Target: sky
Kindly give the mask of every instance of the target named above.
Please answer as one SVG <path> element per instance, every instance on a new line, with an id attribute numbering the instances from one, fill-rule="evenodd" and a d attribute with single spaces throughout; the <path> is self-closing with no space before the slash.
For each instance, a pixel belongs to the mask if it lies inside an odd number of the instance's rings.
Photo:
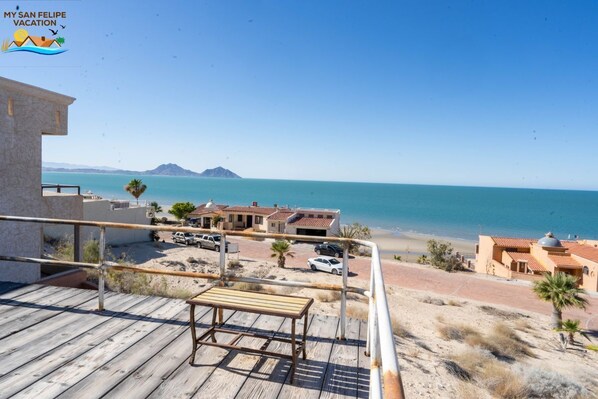
<path id="1" fill-rule="evenodd" d="M 598 2 L 592 1 L 350 1 L 78 1 L 0 1 L 2 11 L 67 11 L 58 35 L 65 38 L 66 53 L 49 56 L 21 52 L 0 54 L 0 75 L 78 98 L 69 109 L 69 136 L 43 138 L 43 161 L 146 170 L 171 161 L 195 172 L 221 165 L 244 177 L 260 178 L 577 189 L 598 190 Z M 11 39 L 16 28 L 10 17 L 0 20 L 0 39 Z M 47 28 L 31 27 L 28 33 L 41 36 Z"/>

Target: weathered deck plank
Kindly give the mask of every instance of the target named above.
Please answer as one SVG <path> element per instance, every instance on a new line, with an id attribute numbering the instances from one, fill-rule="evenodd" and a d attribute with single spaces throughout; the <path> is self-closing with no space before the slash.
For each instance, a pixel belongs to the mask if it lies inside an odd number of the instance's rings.
<path id="1" fill-rule="evenodd" d="M 235 397 L 240 398 L 263 399 L 277 397 L 290 371 L 291 362 L 285 359 L 262 356 L 255 365 L 247 379 Z M 269 350 L 284 353 L 290 351 L 290 345 L 282 342 L 273 341 L 269 346 Z M 288 332 L 291 328 L 291 319 L 287 318 L 276 335 L 288 338 Z M 314 316 L 310 315 L 308 319 L 308 336 L 310 335 L 311 323 Z M 302 331 L 303 323 L 302 322 L 300 328 L 298 324 L 298 331 Z M 300 356 L 299 363 L 304 362 Z M 307 343 L 309 348 L 310 342 Z"/>
<path id="2" fill-rule="evenodd" d="M 106 305 L 113 311 L 105 311 L 101 313 L 91 312 L 83 316 L 81 322 L 74 326 L 69 326 L 68 334 L 60 334 L 62 338 L 62 344 L 55 347 L 49 346 L 42 342 L 31 346 L 17 356 L 10 358 L 2 358 L 0 363 L 3 370 L 13 370 L 0 377 L 0 398 L 4 398 L 16 393 L 80 355 L 90 350 L 134 323 L 154 310 L 149 304 L 152 298 L 137 296 L 128 296 L 124 299 L 119 296 L 106 299 Z M 86 329 L 77 334 L 79 326 Z M 34 355 L 27 355 L 30 351 Z M 24 362 L 29 357 L 30 361 Z"/>
<path id="3" fill-rule="evenodd" d="M 195 394 L 193 398 L 207 398 L 211 397 L 226 398 L 234 398 L 246 380 L 251 371 L 260 358 L 260 356 L 232 350 L 227 355 Z M 285 318 L 260 315 L 258 319 L 248 331 L 270 336 L 273 336 L 279 331 Z M 246 347 L 258 349 L 265 341 L 262 339 L 247 337 L 243 337 L 238 344 Z M 225 341 L 232 339 L 232 335 L 227 335 Z"/>
<path id="4" fill-rule="evenodd" d="M 21 345 L 25 345 L 32 340 L 40 336 L 62 328 L 79 319 L 80 314 L 86 312 L 80 308 L 84 307 L 89 310 L 93 310 L 95 297 L 94 292 L 86 291 L 63 299 L 62 301 L 43 310 L 34 312 L 18 318 L 9 323 L 0 326 L 0 341 L 3 347 L 0 351 L 0 357 L 13 349 L 8 348 L 17 348 Z M 44 322 L 50 319 L 53 321 L 48 323 Z"/>
<path id="5" fill-rule="evenodd" d="M 290 379 L 287 377 L 284 385 L 278 396 L 279 398 L 290 399 L 298 399 L 319 398 L 333 345 L 336 338 L 337 329 L 339 324 L 339 319 L 333 316 L 319 315 L 315 315 L 312 321 L 308 333 L 307 360 L 298 361 L 294 384 L 290 385 Z"/>
<path id="6" fill-rule="evenodd" d="M 136 342 L 116 357 L 63 393 L 59 398 L 79 398 L 83 397 L 87 399 L 100 397 L 121 381 L 128 377 L 131 373 L 184 332 L 188 327 L 188 308 L 182 305 L 180 311 L 171 319 L 166 321 L 152 332 Z M 197 315 L 199 319 L 206 318 L 208 310 L 203 308 L 204 312 Z"/>
<path id="7" fill-rule="evenodd" d="M 0 298 L 0 326 L 5 325 L 18 318 L 22 318 L 35 312 L 39 312 L 41 309 L 45 309 L 67 298 L 81 293 L 64 290 L 61 290 L 57 287 L 46 287 L 11 298 Z"/>
<path id="8" fill-rule="evenodd" d="M 366 346 L 367 342 L 367 337 L 368 325 L 367 321 L 361 321 L 360 326 L 359 338 L 358 361 L 357 368 L 358 366 L 358 375 L 357 398 L 360 399 L 364 399 L 369 398 L 370 357 L 366 356 L 367 348 Z"/>
<path id="9" fill-rule="evenodd" d="M 6 292 L 12 291 L 22 287 L 27 285 L 27 284 L 10 282 L 0 281 L 0 295 L 4 294 Z"/>
<path id="10" fill-rule="evenodd" d="M 126 379 L 113 388 L 104 398 L 121 398 L 125 397 L 129 399 L 140 398 L 144 398 L 151 394 L 154 390 L 168 378 L 168 376 L 180 367 L 192 367 L 188 364 L 188 360 L 191 353 L 191 337 L 188 327 L 185 331 L 153 357 L 136 370 Z M 202 334 L 208 328 L 211 321 L 211 312 L 207 312 L 206 316 L 196 321 L 197 329 L 197 334 Z M 224 317 L 225 323 L 232 316 L 234 312 L 229 310 L 224 310 Z M 200 312 L 199 306 L 196 311 L 199 316 Z"/>
<path id="11" fill-rule="evenodd" d="M 326 399 L 339 398 L 356 398 L 357 394 L 358 376 L 358 342 L 360 326 L 359 320 L 353 319 L 347 319 L 346 332 L 345 330 L 346 341 L 336 340 L 335 339 L 325 376 L 320 398 Z"/>
<path id="12" fill-rule="evenodd" d="M 211 346 L 201 346 L 197 351 L 194 365 L 189 365 L 186 361 L 172 373 L 148 398 L 191 398 L 204 382 L 220 364 L 229 351 L 225 349 Z M 259 315 L 253 313 L 241 312 L 235 312 L 226 324 L 227 328 L 237 328 L 244 331 L 251 327 L 257 319 Z M 217 340 L 227 339 L 227 335 L 217 334 Z M 189 344 L 188 349 L 190 355 L 191 349 Z"/>
<path id="13" fill-rule="evenodd" d="M 99 368 L 125 350 L 137 341 L 161 325 L 153 319 L 171 318 L 180 310 L 183 304 L 177 301 L 172 301 L 165 298 L 155 298 L 155 303 L 160 305 L 151 315 L 151 319 L 145 318 L 136 323 L 134 328 L 126 329 L 60 368 L 54 372 L 47 375 L 14 396 L 16 398 L 29 398 L 41 395 L 52 397 L 56 397 L 68 388 Z"/>

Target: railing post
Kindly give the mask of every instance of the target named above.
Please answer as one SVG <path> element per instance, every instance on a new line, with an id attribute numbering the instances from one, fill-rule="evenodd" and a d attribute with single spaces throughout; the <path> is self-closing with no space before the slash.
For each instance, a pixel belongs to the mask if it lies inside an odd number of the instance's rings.
<path id="1" fill-rule="evenodd" d="M 344 340 L 346 339 L 346 317 L 347 297 L 348 275 L 348 269 L 349 249 L 347 245 L 344 246 L 343 255 L 342 282 L 343 287 L 341 292 L 340 327 L 340 335 L 339 339 Z"/>
<path id="2" fill-rule="evenodd" d="M 74 225 L 74 261 L 77 262 L 81 261 L 80 246 L 80 226 L 78 225 Z"/>
<path id="3" fill-rule="evenodd" d="M 98 308 L 99 312 L 104 310 L 104 299 L 105 277 L 105 268 L 104 264 L 105 260 L 105 234 L 106 232 L 105 227 L 100 227 L 99 250 L 99 267 L 100 271 L 98 283 L 98 302 L 99 300 Z"/>
<path id="4" fill-rule="evenodd" d="M 224 282 L 226 270 L 226 235 L 221 233 L 220 244 L 220 256 L 219 260 L 220 270 L 220 286 L 224 286 Z M 223 324 L 223 309 L 219 308 L 218 310 L 219 324 Z"/>

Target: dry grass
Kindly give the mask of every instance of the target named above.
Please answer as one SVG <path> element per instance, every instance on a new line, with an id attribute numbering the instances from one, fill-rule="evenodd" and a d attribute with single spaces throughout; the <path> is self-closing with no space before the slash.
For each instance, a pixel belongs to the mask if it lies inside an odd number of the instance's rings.
<path id="1" fill-rule="evenodd" d="M 477 339 L 481 336 L 479 332 L 471 327 L 464 325 L 437 324 L 437 331 L 440 337 L 445 340 L 454 340 L 462 342 L 471 339 Z"/>
<path id="2" fill-rule="evenodd" d="M 394 335 L 399 337 L 402 338 L 413 338 L 413 334 L 402 324 L 399 321 L 397 316 L 393 314 L 391 317 L 392 330 Z"/>
<path id="3" fill-rule="evenodd" d="M 429 304 L 433 304 L 438 306 L 442 306 L 446 304 L 445 303 L 442 299 L 438 298 L 433 298 L 429 296 L 427 296 L 421 299 L 422 304 L 423 303 Z"/>
<path id="4" fill-rule="evenodd" d="M 240 282 L 232 284 L 234 289 L 249 291 L 258 291 L 256 292 L 264 291 L 264 287 L 260 284 L 256 283 Z"/>
<path id="5" fill-rule="evenodd" d="M 490 361 L 485 366 L 480 374 L 480 380 L 487 390 L 496 397 L 507 399 L 522 399 L 528 397 L 526 386 L 522 378 L 503 365 L 496 361 Z"/>
<path id="6" fill-rule="evenodd" d="M 346 313 L 348 317 L 361 320 L 367 321 L 368 319 L 369 308 L 366 306 L 362 304 L 358 303 L 354 303 L 347 306 L 347 310 Z"/>
<path id="7" fill-rule="evenodd" d="M 479 388 L 469 383 L 465 382 L 460 382 L 456 387 L 457 398 L 462 399 L 478 399 L 483 396 Z"/>
<path id="8" fill-rule="evenodd" d="M 533 330 L 533 326 L 527 320 L 523 319 L 516 319 L 514 323 L 514 328 L 519 331 L 526 332 Z"/>
<path id="9" fill-rule="evenodd" d="M 329 302 L 335 302 L 340 300 L 341 298 L 341 293 L 338 291 L 319 291 L 316 296 L 319 301 L 322 302 L 328 303 Z"/>
<path id="10" fill-rule="evenodd" d="M 452 300 L 452 299 L 447 301 L 447 305 L 451 306 L 460 307 L 462 306 L 462 303 L 460 301 Z"/>

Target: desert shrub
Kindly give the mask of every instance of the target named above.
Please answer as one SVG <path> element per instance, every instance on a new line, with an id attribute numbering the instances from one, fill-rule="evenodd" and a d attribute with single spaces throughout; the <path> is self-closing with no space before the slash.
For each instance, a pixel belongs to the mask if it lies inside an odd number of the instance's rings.
<path id="1" fill-rule="evenodd" d="M 242 265 L 240 261 L 235 259 L 231 259 L 228 264 L 228 268 L 238 268 L 242 267 Z"/>
<path id="2" fill-rule="evenodd" d="M 438 298 L 433 298 L 429 296 L 427 296 L 423 298 L 422 297 L 421 302 L 429 304 L 433 304 L 438 306 L 442 306 L 446 304 L 445 303 L 442 299 Z"/>
<path id="3" fill-rule="evenodd" d="M 493 329 L 487 340 L 494 347 L 496 352 L 500 355 L 515 358 L 520 358 L 524 356 L 531 356 L 533 355 L 527 344 L 518 336 L 516 332 L 504 323 L 497 323 Z"/>
<path id="4" fill-rule="evenodd" d="M 455 362 L 451 360 L 443 360 L 442 364 L 449 374 L 454 376 L 459 379 L 465 381 L 469 381 L 473 378 L 470 373 Z"/>
<path id="5" fill-rule="evenodd" d="M 494 357 L 490 352 L 483 350 L 469 349 L 455 355 L 451 356 L 451 360 L 452 360 L 469 373 L 472 377 L 476 376 L 480 374 L 484 366 L 488 363 L 494 361 Z"/>
<path id="6" fill-rule="evenodd" d="M 480 389 L 468 382 L 460 381 L 456 387 L 456 393 L 457 393 L 456 397 L 460 399 L 478 399 L 484 396 L 481 394 Z"/>
<path id="7" fill-rule="evenodd" d="M 464 325 L 437 324 L 437 331 L 442 339 L 447 340 L 455 340 L 461 342 L 472 337 L 479 337 L 480 333 L 476 330 L 468 326 Z"/>
<path id="8" fill-rule="evenodd" d="M 106 281 L 110 290 L 122 293 L 126 293 L 138 295 L 154 295 L 163 296 L 165 289 L 165 279 L 160 279 L 157 284 L 152 285 L 151 278 L 146 274 L 142 273 L 126 272 L 112 271 L 108 270 Z"/>
<path id="9" fill-rule="evenodd" d="M 263 291 L 264 287 L 260 284 L 256 283 L 242 282 L 238 282 L 233 285 L 234 288 L 239 290 L 252 291 Z"/>
<path id="10" fill-rule="evenodd" d="M 587 349 L 593 351 L 598 351 L 598 345 L 593 344 L 589 344 L 584 347 Z"/>
<path id="11" fill-rule="evenodd" d="M 56 259 L 64 261 L 74 261 L 74 248 L 73 243 L 67 239 L 63 239 L 54 242 L 54 253 L 53 255 Z"/>
<path id="12" fill-rule="evenodd" d="M 529 369 L 525 368 L 523 373 L 528 392 L 528 398 L 556 399 L 574 399 L 581 398 L 589 394 L 584 388 L 580 384 L 558 373 L 552 371 L 535 368 Z"/>
<path id="13" fill-rule="evenodd" d="M 524 315 L 520 313 L 501 310 L 493 307 L 492 306 L 482 305 L 483 306 L 479 306 L 480 310 L 481 310 L 486 313 L 493 316 L 497 316 L 503 318 L 503 319 L 512 320 L 518 319 L 522 317 L 526 317 Z"/>
<path id="14" fill-rule="evenodd" d="M 449 272 L 454 270 L 458 270 L 463 269 L 459 260 L 452 254 L 453 250 L 451 243 L 446 243 L 434 240 L 429 240 L 427 243 L 427 247 L 430 254 L 430 264 L 435 267 Z"/>
<path id="15" fill-rule="evenodd" d="M 526 332 L 533 329 L 533 326 L 527 320 L 523 319 L 517 319 L 514 323 L 514 328 L 517 330 L 521 331 Z"/>
<path id="16" fill-rule="evenodd" d="M 196 258 L 192 257 L 188 257 L 186 260 L 187 263 L 193 264 L 197 264 L 198 262 Z"/>
<path id="17" fill-rule="evenodd" d="M 401 338 L 413 338 L 412 334 L 403 324 L 399 322 L 398 317 L 397 318 L 395 314 L 391 315 L 391 322 L 393 334 Z"/>
<path id="18" fill-rule="evenodd" d="M 395 255 L 393 256 L 394 260 L 399 261 L 403 260 L 401 259 L 403 258 L 399 255 Z"/>
<path id="19" fill-rule="evenodd" d="M 99 246 L 99 241 L 93 239 L 85 242 L 83 246 L 83 262 L 92 263 L 98 263 L 100 259 Z"/>
<path id="20" fill-rule="evenodd" d="M 319 291 L 316 296 L 321 302 L 335 302 L 340 300 L 341 298 L 341 292 L 337 291 Z"/>
<path id="21" fill-rule="evenodd" d="M 349 306 L 347 306 L 347 310 L 346 312 L 348 317 L 349 317 L 361 320 L 367 321 L 368 319 L 369 308 L 366 306 L 362 304 L 358 303 L 354 303 Z"/>
<path id="22" fill-rule="evenodd" d="M 491 394 L 498 398 L 511 399 L 520 399 L 529 398 L 527 388 L 523 379 L 508 368 L 496 361 L 490 361 L 483 366 L 480 378 L 481 382 Z"/>
<path id="23" fill-rule="evenodd" d="M 426 255 L 422 255 L 418 257 L 416 261 L 419 264 L 428 264 L 429 262 L 429 261 Z"/>
<path id="24" fill-rule="evenodd" d="M 460 307 L 462 306 L 462 303 L 458 301 L 452 299 L 447 301 L 447 305 L 451 306 Z"/>

